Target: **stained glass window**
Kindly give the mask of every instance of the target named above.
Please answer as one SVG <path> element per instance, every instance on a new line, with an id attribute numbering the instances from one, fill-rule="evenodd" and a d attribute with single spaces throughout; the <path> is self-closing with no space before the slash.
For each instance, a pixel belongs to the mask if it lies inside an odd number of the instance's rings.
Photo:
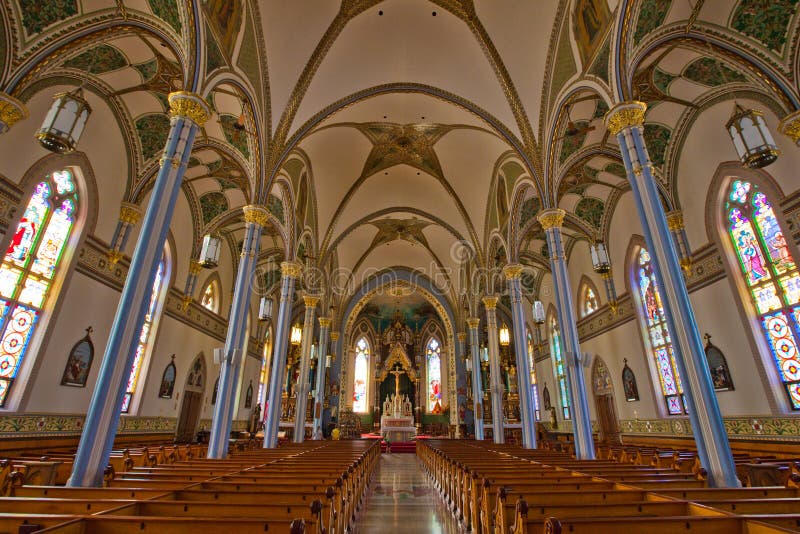
<path id="1" fill-rule="evenodd" d="M 538 387 L 536 375 L 534 354 L 535 355 L 534 347 L 530 331 L 527 331 L 527 348 L 530 371 L 531 389 L 531 393 L 535 414 L 535 418 L 537 421 L 541 419 L 541 415 L 538 396 Z"/>
<path id="2" fill-rule="evenodd" d="M 367 413 L 367 402 L 369 371 L 369 345 L 366 339 L 361 337 L 356 344 L 356 350 L 354 372 L 353 403 L 353 413 Z"/>
<path id="3" fill-rule="evenodd" d="M 73 175 L 69 170 L 62 170 L 51 174 L 36 186 L 13 235 L 0 267 L 0 355 L 0 408 L 5 405 L 33 337 L 36 325 L 46 304 L 66 244 L 74 228 L 78 197 Z"/>
<path id="4" fill-rule="evenodd" d="M 428 413 L 441 413 L 442 407 L 441 402 L 442 398 L 441 387 L 441 348 L 439 343 L 435 338 L 431 338 L 427 345 L 426 351 L 428 390 Z"/>
<path id="5" fill-rule="evenodd" d="M 270 365 L 272 354 L 272 332 L 270 327 L 266 333 L 262 358 L 262 364 L 260 372 L 259 385 L 257 397 L 257 403 L 264 407 L 266 399 L 266 389 L 268 386 Z"/>
<path id="6" fill-rule="evenodd" d="M 148 307 L 144 323 L 140 332 L 139 340 L 123 400 L 122 413 L 129 413 L 132 399 L 139 383 L 140 374 L 144 360 L 149 354 L 154 336 L 153 327 L 159 313 L 166 268 L 166 257 L 162 255 L 153 284 Z"/>
<path id="7" fill-rule="evenodd" d="M 588 285 L 584 285 L 583 294 L 581 300 L 581 317 L 584 317 L 596 311 L 599 307 L 599 302 L 596 294 L 593 288 Z"/>
<path id="8" fill-rule="evenodd" d="M 666 321 L 659 289 L 655 277 L 651 262 L 651 257 L 646 249 L 640 248 L 634 273 L 635 281 L 638 292 L 639 316 L 648 341 L 649 347 L 656 367 L 663 396 L 665 400 L 667 411 L 670 415 L 680 415 L 686 413 L 681 381 L 674 357 L 671 338 Z"/>
<path id="9" fill-rule="evenodd" d="M 726 203 L 726 212 L 729 236 L 735 250 L 757 314 L 762 332 L 771 351 L 771 359 L 783 384 L 793 410 L 800 410 L 800 356 L 798 352 L 798 337 L 800 333 L 800 275 L 787 245 L 786 239 L 767 196 L 755 184 L 735 179 L 730 187 Z"/>
<path id="10" fill-rule="evenodd" d="M 219 309 L 218 285 L 217 285 L 216 281 L 211 281 L 206 286 L 201 296 L 201 305 L 213 313 L 218 313 Z"/>
<path id="11" fill-rule="evenodd" d="M 560 404 L 563 416 L 566 420 L 570 418 L 570 407 L 568 393 L 568 386 L 566 376 L 565 364 L 563 360 L 562 347 L 559 328 L 555 317 L 550 316 L 550 337 L 552 361 L 553 366 L 559 393 Z"/>

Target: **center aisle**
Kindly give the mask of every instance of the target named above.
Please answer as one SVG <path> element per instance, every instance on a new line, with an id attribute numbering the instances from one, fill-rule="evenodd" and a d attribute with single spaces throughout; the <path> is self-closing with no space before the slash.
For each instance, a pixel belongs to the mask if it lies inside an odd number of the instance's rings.
<path id="1" fill-rule="evenodd" d="M 457 522 L 452 516 L 437 491 L 433 488 L 415 454 L 382 454 L 381 458 L 365 501 L 365 505 L 356 522 L 354 534 L 373 534 L 407 532 L 423 534 L 455 534 L 459 532 Z"/>

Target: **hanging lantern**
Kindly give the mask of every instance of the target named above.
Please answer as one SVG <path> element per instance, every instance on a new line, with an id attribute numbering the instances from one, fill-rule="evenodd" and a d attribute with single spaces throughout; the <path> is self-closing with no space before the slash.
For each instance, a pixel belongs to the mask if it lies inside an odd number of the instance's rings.
<path id="1" fill-rule="evenodd" d="M 332 363 L 333 358 L 332 355 L 328 354 L 326 357 L 325 366 L 326 368 L 330 368 Z"/>
<path id="2" fill-rule="evenodd" d="M 272 317 L 273 302 L 271 298 L 267 297 L 262 297 L 260 301 L 258 318 L 262 321 L 266 321 Z"/>
<path id="3" fill-rule="evenodd" d="M 484 347 L 482 347 L 481 350 L 481 358 L 484 362 L 488 362 L 489 361 L 489 357 L 488 348 Z"/>
<path id="4" fill-rule="evenodd" d="M 737 103 L 734 107 L 733 113 L 726 125 L 737 152 L 744 166 L 750 168 L 762 168 L 776 161 L 780 153 L 766 124 L 762 112 L 751 109 L 746 110 Z"/>
<path id="5" fill-rule="evenodd" d="M 504 323 L 499 331 L 499 344 L 504 347 L 509 346 L 510 342 L 510 333 L 508 328 Z"/>
<path id="6" fill-rule="evenodd" d="M 201 251 L 200 258 L 198 263 L 205 268 L 212 268 L 217 267 L 221 248 L 221 238 L 211 234 L 204 235 Z"/>
<path id="7" fill-rule="evenodd" d="M 49 111 L 44 120 L 40 129 L 35 135 L 43 147 L 53 152 L 62 154 L 74 151 L 83 131 L 91 111 L 90 106 L 84 98 L 82 89 L 78 87 L 76 91 L 60 93 L 55 95 Z"/>
<path id="8" fill-rule="evenodd" d="M 292 327 L 290 337 L 290 343 L 293 345 L 300 345 L 302 338 L 302 328 L 297 324 Z"/>
<path id="9" fill-rule="evenodd" d="M 469 373 L 473 372 L 472 371 L 471 364 L 471 357 L 469 356 L 468 355 L 465 359 L 466 372 Z"/>
<path id="10" fill-rule="evenodd" d="M 605 245 L 601 242 L 596 242 L 590 247 L 591 258 L 594 271 L 600 274 L 610 272 L 611 266 Z"/>
<path id="11" fill-rule="evenodd" d="M 542 302 L 537 300 L 533 305 L 533 318 L 535 323 L 539 325 L 544 324 L 546 319 L 545 314 L 544 308 Z"/>

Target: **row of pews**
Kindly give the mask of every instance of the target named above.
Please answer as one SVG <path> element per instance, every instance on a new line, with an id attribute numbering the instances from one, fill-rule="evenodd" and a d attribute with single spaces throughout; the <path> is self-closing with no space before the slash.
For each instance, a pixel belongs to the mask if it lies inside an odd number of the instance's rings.
<path id="1" fill-rule="evenodd" d="M 203 458 L 201 448 L 184 449 L 147 454 L 143 451 L 128 450 L 120 469 L 107 470 L 103 488 L 74 488 L 55 485 L 30 485 L 11 473 L 20 472 L 9 466 L 20 460 L 7 461 L 0 474 L 3 492 L 0 502 L 0 532 L 82 534 L 98 533 L 199 532 L 203 534 L 243 534 L 254 532 L 337 534 L 351 528 L 380 455 L 379 443 L 373 440 L 353 441 L 312 441 L 301 444 L 288 444 L 277 449 L 258 449 L 232 452 L 227 459 L 212 460 Z"/>
<path id="2" fill-rule="evenodd" d="M 641 465 L 637 463 L 621 463 L 613 459 L 581 461 L 564 452 L 540 449 L 528 450 L 512 445 L 498 445 L 488 442 L 452 440 L 425 440 L 418 443 L 417 453 L 432 481 L 464 528 L 474 533 L 552 534 L 571 533 L 613 534 L 640 532 L 656 534 L 692 531 L 713 534 L 749 533 L 756 534 L 800 532 L 800 489 L 783 487 L 711 488 L 693 473 L 681 471 L 670 466 Z"/>

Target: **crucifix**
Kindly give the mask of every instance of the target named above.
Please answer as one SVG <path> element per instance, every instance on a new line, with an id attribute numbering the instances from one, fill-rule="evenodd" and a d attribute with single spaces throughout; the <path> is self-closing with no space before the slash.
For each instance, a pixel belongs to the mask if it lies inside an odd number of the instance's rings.
<path id="1" fill-rule="evenodd" d="M 399 379 L 400 375 L 405 374 L 405 372 L 399 365 L 393 370 L 389 372 L 395 376 L 395 394 L 398 399 L 399 397 L 399 393 L 400 381 Z"/>

